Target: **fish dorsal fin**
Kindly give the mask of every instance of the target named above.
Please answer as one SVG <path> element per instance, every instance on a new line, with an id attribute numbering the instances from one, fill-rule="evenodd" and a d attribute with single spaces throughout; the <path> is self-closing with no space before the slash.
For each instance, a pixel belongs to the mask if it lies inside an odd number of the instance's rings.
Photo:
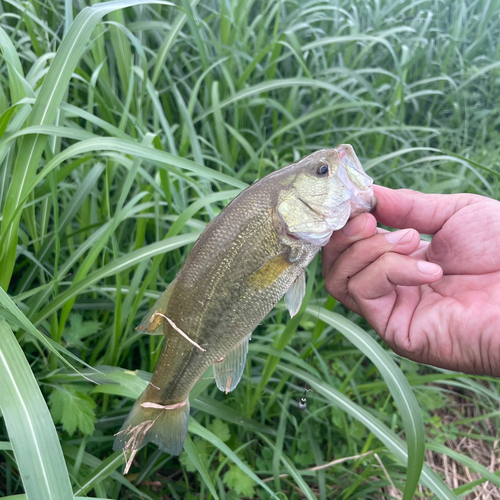
<path id="1" fill-rule="evenodd" d="M 249 334 L 226 355 L 221 361 L 214 363 L 214 374 L 217 387 L 222 391 L 226 393 L 230 392 L 235 389 L 241 378 L 245 365 L 251 333 Z"/>
<path id="2" fill-rule="evenodd" d="M 143 333 L 151 335 L 160 335 L 164 334 L 163 324 L 164 324 L 168 301 L 173 290 L 174 280 L 170 284 L 163 293 L 156 301 L 152 307 L 144 317 L 139 325 L 136 329 L 137 330 Z M 161 313 L 156 315 L 155 313 Z"/>
<path id="3" fill-rule="evenodd" d="M 284 298 L 285 304 L 289 311 L 291 318 L 298 312 L 300 308 L 305 294 L 306 288 L 306 283 L 305 272 L 302 272 L 297 278 L 286 293 Z"/>

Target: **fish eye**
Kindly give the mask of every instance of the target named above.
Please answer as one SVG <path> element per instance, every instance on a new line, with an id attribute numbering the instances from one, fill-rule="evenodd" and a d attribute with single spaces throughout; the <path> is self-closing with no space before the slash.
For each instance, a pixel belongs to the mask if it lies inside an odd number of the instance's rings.
<path id="1" fill-rule="evenodd" d="M 316 173 L 320 175 L 326 175 L 324 174 L 328 173 L 328 165 L 327 165 L 323 163 L 319 165 L 318 165 L 316 169 Z"/>

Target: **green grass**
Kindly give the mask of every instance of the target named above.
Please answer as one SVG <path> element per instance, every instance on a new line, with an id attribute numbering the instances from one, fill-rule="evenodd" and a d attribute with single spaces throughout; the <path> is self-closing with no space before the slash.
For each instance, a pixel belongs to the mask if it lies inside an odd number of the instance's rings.
<path id="1" fill-rule="evenodd" d="M 113 437 L 158 361 L 160 338 L 140 335 L 134 329 L 150 305 L 174 277 L 201 230 L 244 186 L 314 150 L 351 142 L 369 174 L 381 185 L 438 193 L 469 192 L 500 198 L 500 70 L 498 1 L 417 0 L 413 2 L 373 1 L 255 1 L 178 0 L 174 2 L 116 1 L 85 9 L 86 1 L 20 3 L 10 0 L 0 3 L 0 315 L 0 497 L 56 500 L 83 497 L 118 499 L 263 498 L 376 499 L 391 485 L 410 497 L 465 498 L 488 482 L 499 487 L 500 477 L 476 457 L 454 445 L 464 435 L 474 443 L 490 443 L 500 423 L 498 381 L 431 369 L 400 359 L 385 349 L 366 323 L 326 296 L 318 259 L 310 266 L 306 297 L 299 315 L 291 319 L 280 304 L 254 333 L 243 379 L 231 395 L 220 394 L 208 375 L 193 389 L 189 439 L 179 459 L 166 456 L 150 445 L 140 451 L 129 475 L 122 476 L 123 457 L 112 451 Z M 441 472 L 422 464 L 424 445 L 438 457 L 447 456 L 476 474 L 471 482 L 451 490 Z M 308 410 L 300 413 L 296 404 L 307 387 Z M 455 403 L 457 398 L 468 403 L 466 415 Z"/>

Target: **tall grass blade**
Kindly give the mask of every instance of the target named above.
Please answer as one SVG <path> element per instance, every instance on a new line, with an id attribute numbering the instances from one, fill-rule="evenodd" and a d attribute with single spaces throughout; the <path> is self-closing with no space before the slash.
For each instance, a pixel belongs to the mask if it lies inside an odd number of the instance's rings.
<path id="1" fill-rule="evenodd" d="M 0 406 L 21 475 L 27 500 L 69 500 L 73 497 L 67 469 L 52 418 L 29 365 L 11 329 L 5 320 L 0 319 L 0 378 L 2 389 L 0 393 Z"/>
<path id="2" fill-rule="evenodd" d="M 106 15 L 116 10 L 141 4 L 154 3 L 169 5 L 173 4 L 160 0 L 116 0 L 99 4 L 83 9 L 74 21 L 55 57 L 45 78 L 30 116 L 29 125 L 51 125 L 56 117 L 59 106 L 65 94 L 68 83 L 94 29 L 99 21 Z M 0 280 L 0 286 L 6 289 L 10 281 L 15 260 L 15 254 L 18 232 L 17 222 L 19 217 L 18 206 L 29 193 L 28 189 L 34 177 L 46 143 L 46 136 L 35 135 L 26 137 L 22 140 L 13 170 L 11 182 L 7 194 L 3 220 L 0 233 L 1 237 L 0 248 L 0 266 L 3 270 Z"/>
<path id="3" fill-rule="evenodd" d="M 322 308 L 308 307 L 305 311 L 337 329 L 375 364 L 383 377 L 399 409 L 405 431 L 408 448 L 407 478 L 403 498 L 407 500 L 411 500 L 417 487 L 424 460 L 425 446 L 425 437 L 422 417 L 419 405 L 405 376 L 386 351 L 372 338 L 358 326 L 341 315 Z"/>
<path id="4" fill-rule="evenodd" d="M 203 438 L 211 443 L 223 453 L 245 473 L 270 494 L 272 498 L 279 500 L 279 497 L 253 472 L 251 468 L 242 461 L 224 442 L 211 432 L 200 425 L 200 424 L 190 416 L 188 428 L 190 432 Z"/>
<path id="5" fill-rule="evenodd" d="M 22 312 L 15 304 L 10 297 L 6 294 L 4 290 L 0 288 L 0 305 L 11 315 L 9 316 L 5 315 L 4 310 L 0 309 L 0 317 L 7 317 L 11 320 L 14 321 L 27 332 L 34 336 L 36 339 L 63 362 L 71 368 L 74 369 L 72 365 L 66 360 L 63 354 L 71 358 L 77 362 L 83 364 L 89 368 L 92 368 L 71 352 L 39 331 L 33 324 Z"/>
<path id="6" fill-rule="evenodd" d="M 163 254 L 169 251 L 194 242 L 198 237 L 200 233 L 190 233 L 192 234 L 178 236 L 146 246 L 121 257 L 98 269 L 71 286 L 59 295 L 33 318 L 33 324 L 37 324 L 59 309 L 64 303 L 98 282 L 105 277 L 116 274 L 152 257 Z"/>
<path id="7" fill-rule="evenodd" d="M 201 457 L 200 456 L 189 435 L 188 435 L 184 443 L 184 449 L 188 455 L 198 471 L 202 479 L 206 485 L 215 500 L 219 500 L 219 497 L 216 491 L 212 481 L 209 475 Z"/>
<path id="8" fill-rule="evenodd" d="M 339 391 L 328 384 L 314 377 L 308 373 L 291 366 L 279 364 L 278 368 L 299 378 L 308 384 L 309 387 L 319 394 L 325 397 L 327 401 L 349 414 L 368 428 L 376 437 L 382 441 L 398 460 L 407 465 L 409 457 L 407 444 L 386 426 L 369 412 L 352 401 Z M 420 482 L 432 490 L 440 500 L 458 500 L 458 497 L 453 493 L 430 467 L 424 464 L 421 470 Z"/>

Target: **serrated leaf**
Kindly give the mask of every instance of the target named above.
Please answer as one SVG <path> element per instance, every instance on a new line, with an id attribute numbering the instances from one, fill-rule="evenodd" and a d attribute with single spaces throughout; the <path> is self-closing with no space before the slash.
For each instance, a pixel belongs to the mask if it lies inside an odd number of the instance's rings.
<path id="1" fill-rule="evenodd" d="M 224 442 L 228 441 L 230 439 L 231 435 L 230 431 L 229 426 L 220 419 L 216 417 L 211 423 L 208 427 L 210 431 L 218 437 Z"/>
<path id="2" fill-rule="evenodd" d="M 193 437 L 192 442 L 197 453 L 200 458 L 204 463 L 208 461 L 210 454 L 208 450 L 208 442 L 198 437 Z M 197 468 L 195 464 L 187 452 L 184 450 L 179 457 L 179 460 L 188 472 L 196 472 Z"/>
<path id="3" fill-rule="evenodd" d="M 230 465 L 228 471 L 224 474 L 223 478 L 223 482 L 236 493 L 244 496 L 252 498 L 255 492 L 255 481 L 242 471 L 238 466 Z"/>
<path id="4" fill-rule="evenodd" d="M 85 348 L 85 346 L 81 341 L 82 339 L 99 331 L 103 323 L 96 321 L 89 321 L 83 322 L 83 318 L 80 314 L 74 313 L 69 317 L 70 325 L 64 329 L 63 336 L 67 344 L 66 347 L 77 347 L 81 349 Z"/>
<path id="5" fill-rule="evenodd" d="M 84 435 L 92 435 L 94 432 L 94 425 L 96 420 L 95 413 L 96 404 L 91 398 L 77 388 L 70 386 L 60 386 L 50 395 L 49 400 L 52 415 L 55 421 L 62 423 L 64 429 L 71 437 L 78 428 Z"/>

